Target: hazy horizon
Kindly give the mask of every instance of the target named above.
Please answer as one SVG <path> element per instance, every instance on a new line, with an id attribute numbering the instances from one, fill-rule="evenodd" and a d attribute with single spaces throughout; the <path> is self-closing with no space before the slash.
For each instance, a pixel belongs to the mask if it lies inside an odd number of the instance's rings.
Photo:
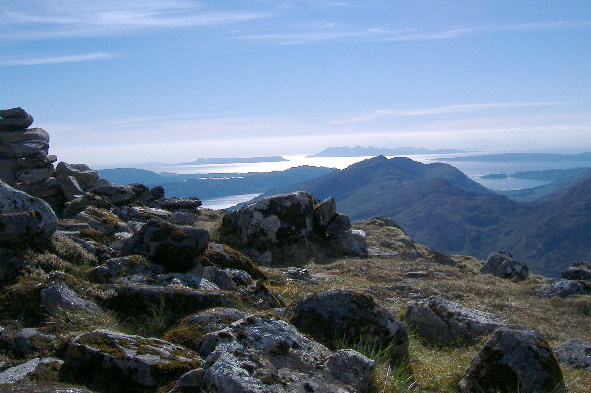
<path id="1" fill-rule="evenodd" d="M 174 163 L 204 158 L 312 154 L 334 146 L 412 147 L 434 149 L 460 149 L 487 152 L 591 152 L 591 8 L 588 1 L 461 1 L 441 0 L 409 1 L 319 1 L 295 0 L 235 2 L 184 0 L 99 0 L 90 3 L 82 0 L 23 0 L 0 3 L 0 47 L 0 71 L 3 87 L 0 108 L 22 107 L 35 118 L 34 126 L 46 129 L 51 136 L 50 150 L 59 160 L 103 167 L 153 162 Z"/>

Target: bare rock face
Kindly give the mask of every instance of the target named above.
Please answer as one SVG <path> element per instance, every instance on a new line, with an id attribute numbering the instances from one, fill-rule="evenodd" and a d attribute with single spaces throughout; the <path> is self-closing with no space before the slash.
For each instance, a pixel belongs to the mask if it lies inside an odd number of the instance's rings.
<path id="1" fill-rule="evenodd" d="M 65 363 L 62 369 L 62 375 L 65 380 L 70 381 L 82 382 L 91 387 L 102 391 L 117 392 L 124 386 L 128 389 L 150 389 L 173 381 L 189 370 L 195 369 L 201 365 L 201 359 L 197 353 L 163 340 L 119 333 L 99 329 L 79 336 L 69 344 L 64 354 Z"/>
<path id="2" fill-rule="evenodd" d="M 551 348 L 543 338 L 533 331 L 508 328 L 499 328 L 490 336 L 471 363 L 460 382 L 461 392 L 484 392 L 559 393 L 566 392 L 561 370 Z"/>
<path id="3" fill-rule="evenodd" d="M 483 336 L 491 333 L 496 329 L 506 325 L 494 315 L 466 307 L 439 296 L 435 296 L 427 299 L 409 303 L 407 310 L 406 318 L 413 326 L 419 335 L 430 342 L 440 344 L 474 343 Z"/>
<path id="4" fill-rule="evenodd" d="M 334 353 L 324 346 L 307 338 L 286 322 L 270 315 L 251 315 L 230 324 L 227 328 L 204 335 L 200 342 L 200 352 L 205 358 L 202 369 L 198 370 L 199 378 L 193 378 L 194 383 L 193 388 L 222 393 L 264 393 L 268 392 L 285 393 L 289 392 L 304 393 L 308 392 L 329 393 L 339 392 L 344 393 L 364 392 L 369 386 L 375 365 L 373 361 L 353 350 L 341 350 Z"/>
<path id="5" fill-rule="evenodd" d="M 43 243 L 47 242 L 52 234 L 57 230 L 57 218 L 54 212 L 51 208 L 45 201 L 13 188 L 0 180 L 0 243 L 11 244 L 20 244 Z"/>
<path id="6" fill-rule="evenodd" d="M 367 249 L 364 234 L 351 232 L 351 224 L 348 216 L 337 213 L 334 197 L 320 202 L 307 192 L 299 191 L 293 193 L 271 196 L 248 204 L 224 217 L 220 230 L 222 236 L 227 243 L 240 249 L 245 249 L 261 263 L 270 264 L 281 263 L 282 255 L 292 260 L 305 258 L 296 256 L 296 251 L 305 254 L 309 242 L 318 242 L 330 247 L 337 253 L 355 256 L 367 256 Z"/>
<path id="7" fill-rule="evenodd" d="M 286 319 L 303 332 L 310 335 L 320 342 L 333 348 L 343 339 L 352 343 L 361 341 L 385 347 L 391 346 L 391 361 L 395 364 L 404 361 L 408 354 L 408 335 L 404 326 L 388 311 L 379 307 L 370 296 L 356 292 L 344 290 L 330 290 L 325 292 L 309 295 L 295 302 L 285 310 Z"/>
<path id="8" fill-rule="evenodd" d="M 498 252 L 490 255 L 486 260 L 480 270 L 481 273 L 486 273 L 491 274 L 497 277 L 511 279 L 523 280 L 528 278 L 530 273 L 528 267 L 525 263 L 515 260 L 508 252 Z"/>

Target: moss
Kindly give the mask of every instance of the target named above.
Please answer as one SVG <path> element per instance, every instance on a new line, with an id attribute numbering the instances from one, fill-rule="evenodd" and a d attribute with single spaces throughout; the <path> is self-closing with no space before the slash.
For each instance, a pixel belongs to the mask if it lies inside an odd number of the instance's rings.
<path id="1" fill-rule="evenodd" d="M 193 325 L 186 325 L 184 326 L 179 326 L 169 330 L 164 334 L 163 338 L 167 341 L 189 348 L 196 348 L 199 340 L 203 337 L 204 333 L 199 326 Z"/>
<path id="2" fill-rule="evenodd" d="M 91 240 L 93 240 L 103 244 L 107 242 L 108 239 L 106 235 L 102 232 L 94 229 L 88 228 L 83 228 L 78 231 L 79 235 L 82 239 Z"/>
<path id="3" fill-rule="evenodd" d="M 125 356 L 125 353 L 121 347 L 121 346 L 114 342 L 109 337 L 102 333 L 98 332 L 92 332 L 83 335 L 77 339 L 77 343 L 81 345 L 85 345 L 107 354 L 116 358 L 121 358 Z"/>

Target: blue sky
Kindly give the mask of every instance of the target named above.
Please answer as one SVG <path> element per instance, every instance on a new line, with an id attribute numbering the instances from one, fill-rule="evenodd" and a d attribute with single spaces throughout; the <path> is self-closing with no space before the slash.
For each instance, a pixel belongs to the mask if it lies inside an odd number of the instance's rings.
<path id="1" fill-rule="evenodd" d="M 272 1 L 116 0 L 0 0 L 0 109 L 21 106 L 36 118 L 35 125 L 51 133 L 51 152 L 66 162 L 83 162 L 98 167 L 150 162 L 181 162 L 203 157 L 257 156 L 315 153 L 329 146 L 356 145 L 386 147 L 458 148 L 491 151 L 591 151 L 591 7 L 588 1 L 506 0 Z"/>

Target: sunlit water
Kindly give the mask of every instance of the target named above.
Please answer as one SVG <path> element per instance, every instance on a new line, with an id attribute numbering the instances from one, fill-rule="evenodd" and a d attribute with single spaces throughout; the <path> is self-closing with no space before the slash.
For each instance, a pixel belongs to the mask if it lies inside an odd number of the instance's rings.
<path id="1" fill-rule="evenodd" d="M 489 174 L 499 174 L 503 173 L 508 175 L 521 171 L 538 171 L 552 169 L 568 169 L 582 167 L 591 167 L 591 162 L 585 161 L 551 162 L 494 162 L 439 160 L 437 159 L 460 156 L 456 154 L 446 156 L 440 155 L 408 155 L 409 158 L 423 163 L 444 162 L 454 166 L 463 172 L 473 180 L 494 191 L 509 190 L 516 190 L 535 187 L 550 183 L 549 181 L 528 179 L 511 178 L 497 179 L 483 179 L 482 176 Z M 292 156 L 283 156 L 287 161 L 275 162 L 247 163 L 204 165 L 175 165 L 153 164 L 142 167 L 155 172 L 162 172 L 184 174 L 237 173 L 283 171 L 287 169 L 304 165 L 343 169 L 355 163 L 372 157 L 308 157 L 304 155 L 296 155 Z M 241 194 L 206 200 L 202 201 L 204 207 L 215 209 L 224 209 L 252 199 L 259 194 Z"/>

